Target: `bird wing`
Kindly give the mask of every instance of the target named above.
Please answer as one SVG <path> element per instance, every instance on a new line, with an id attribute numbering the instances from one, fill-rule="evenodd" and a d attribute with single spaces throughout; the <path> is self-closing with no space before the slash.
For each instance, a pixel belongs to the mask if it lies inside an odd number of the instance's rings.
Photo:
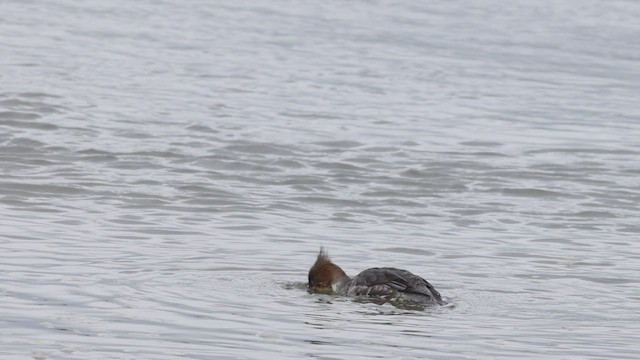
<path id="1" fill-rule="evenodd" d="M 391 296 L 399 292 L 404 292 L 410 285 L 406 279 L 392 269 L 388 268 L 372 268 L 364 271 L 357 275 L 355 279 L 355 295 L 362 295 L 379 296 L 383 297 L 387 296 Z"/>
<path id="2" fill-rule="evenodd" d="M 355 283 L 356 286 L 355 291 L 356 295 L 387 296 L 392 296 L 398 293 L 411 293 L 420 294 L 435 300 L 440 303 L 442 302 L 439 292 L 426 280 L 405 270 L 393 268 L 373 268 L 364 271 L 357 275 Z"/>

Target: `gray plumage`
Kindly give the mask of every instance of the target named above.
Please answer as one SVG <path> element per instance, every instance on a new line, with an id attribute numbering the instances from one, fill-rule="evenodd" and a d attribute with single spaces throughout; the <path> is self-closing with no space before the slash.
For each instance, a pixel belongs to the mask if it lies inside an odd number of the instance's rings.
<path id="1" fill-rule="evenodd" d="M 380 297 L 390 301 L 402 301 L 420 304 L 436 304 L 443 305 L 444 303 L 438 291 L 426 280 L 406 270 L 394 268 L 388 268 L 371 268 L 363 271 L 347 282 L 341 284 L 336 288 L 337 292 L 345 295 L 368 296 Z"/>

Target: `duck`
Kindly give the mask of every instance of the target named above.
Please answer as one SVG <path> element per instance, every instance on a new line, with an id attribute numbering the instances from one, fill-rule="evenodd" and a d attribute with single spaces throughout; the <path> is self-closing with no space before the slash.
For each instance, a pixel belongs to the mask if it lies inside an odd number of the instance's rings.
<path id="1" fill-rule="evenodd" d="M 321 247 L 316 260 L 308 274 L 308 290 L 313 293 L 325 293 L 346 296 L 357 296 L 370 298 L 375 301 L 388 302 L 394 304 L 401 304 L 411 306 L 445 305 L 439 292 L 425 279 L 406 270 L 390 267 L 379 267 L 367 269 L 352 277 L 348 276 L 343 269 L 331 261 L 327 251 Z"/>

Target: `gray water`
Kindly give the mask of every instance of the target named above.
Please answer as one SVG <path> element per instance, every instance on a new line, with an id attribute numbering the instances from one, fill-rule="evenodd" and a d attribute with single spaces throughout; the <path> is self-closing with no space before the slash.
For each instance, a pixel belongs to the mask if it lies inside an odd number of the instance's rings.
<path id="1" fill-rule="evenodd" d="M 0 10 L 0 359 L 356 359 L 381 358 L 414 359 L 637 359 L 640 352 L 640 42 L 639 1 L 233 1 L 40 1 L 4 0 Z M 322 244 L 349 275 L 374 266 L 398 266 L 432 281 L 451 305 L 422 311 L 305 292 L 306 274 Z"/>

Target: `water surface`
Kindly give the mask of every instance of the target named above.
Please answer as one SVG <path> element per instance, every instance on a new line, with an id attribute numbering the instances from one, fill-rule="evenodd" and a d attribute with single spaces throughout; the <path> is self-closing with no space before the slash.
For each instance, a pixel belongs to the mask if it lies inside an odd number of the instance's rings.
<path id="1" fill-rule="evenodd" d="M 639 349 L 640 191 L 639 28 L 640 4 L 630 1 L 457 2 L 326 1 L 322 2 L 114 1 L 4 1 L 0 6 L 0 247 L 0 356 L 7 359 L 207 359 L 320 358 L 540 359 L 636 359 Z M 322 244 L 349 275 L 373 266 L 400 266 L 428 278 L 453 306 L 416 311 L 305 292 L 306 274 Z"/>

